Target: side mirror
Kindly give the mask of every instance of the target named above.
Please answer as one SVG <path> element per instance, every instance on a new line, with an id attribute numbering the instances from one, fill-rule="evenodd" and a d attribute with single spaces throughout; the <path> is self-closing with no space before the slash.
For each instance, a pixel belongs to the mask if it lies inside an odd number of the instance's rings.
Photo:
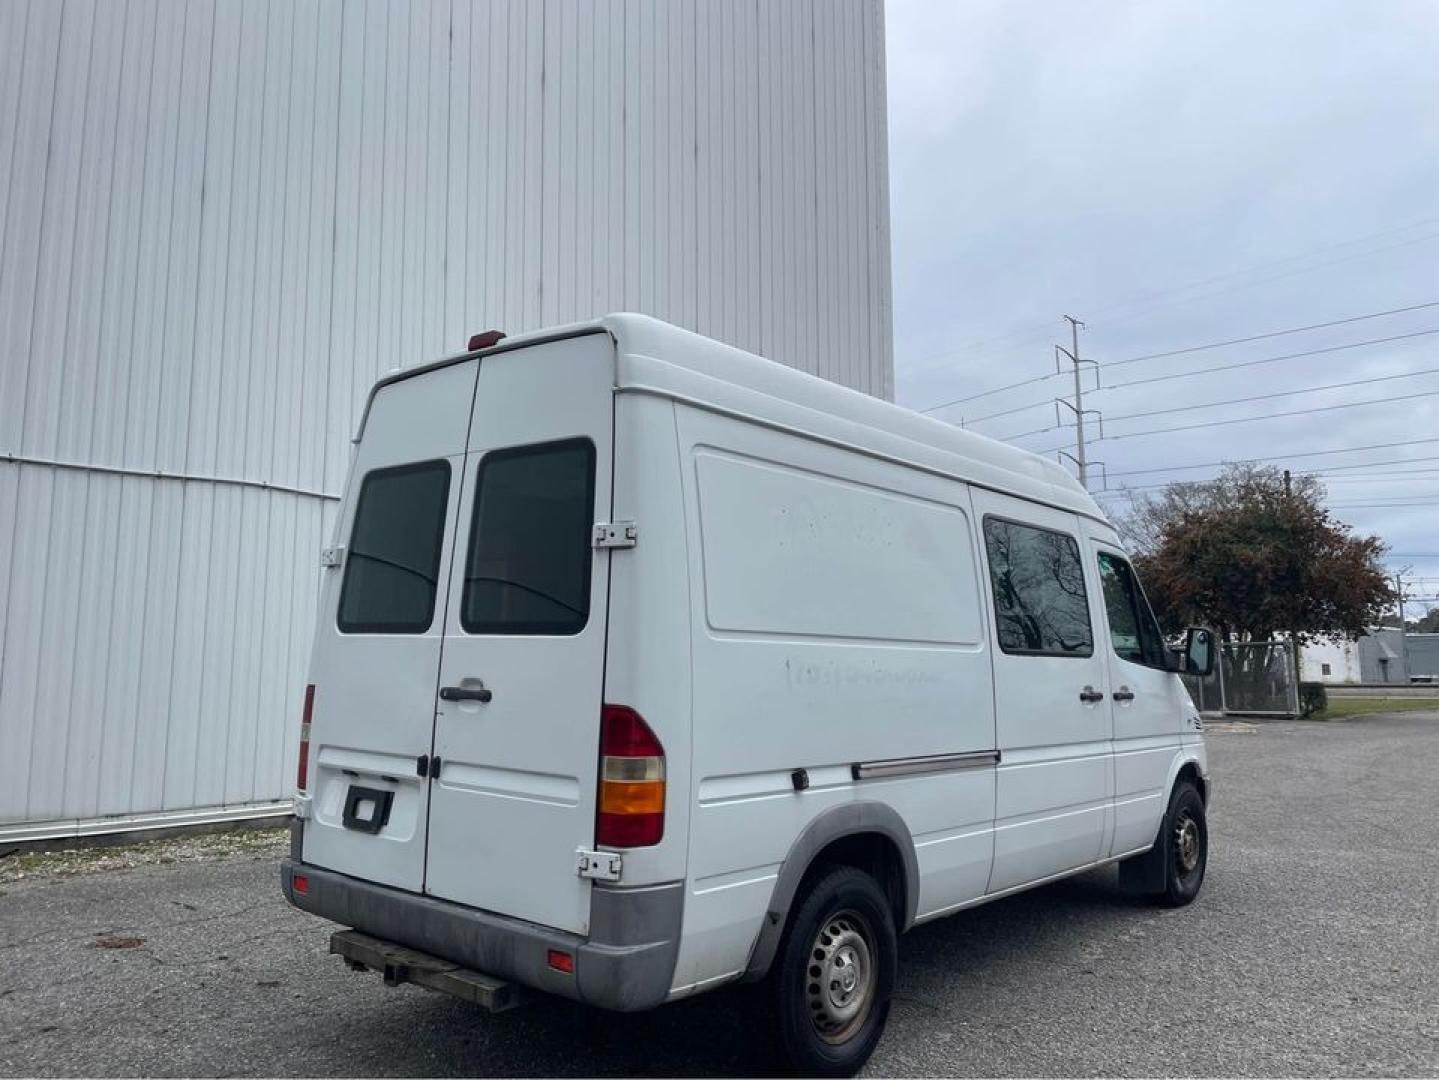
<path id="1" fill-rule="evenodd" d="M 1198 627 L 1190 627 L 1186 632 L 1186 641 L 1184 653 L 1185 667 L 1188 673 L 1202 678 L 1212 674 L 1214 667 L 1214 641 L 1212 631 Z"/>

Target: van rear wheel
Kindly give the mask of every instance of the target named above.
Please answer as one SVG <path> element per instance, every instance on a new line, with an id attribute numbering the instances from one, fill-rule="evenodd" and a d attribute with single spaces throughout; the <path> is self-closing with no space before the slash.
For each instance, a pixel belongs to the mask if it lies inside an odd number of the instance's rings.
<path id="1" fill-rule="evenodd" d="M 867 1061 L 885 1029 L 897 962 L 897 935 L 887 896 L 871 876 L 853 867 L 839 867 L 823 875 L 806 894 L 788 926 L 776 958 L 773 981 L 780 1037 L 787 1062 L 801 1075 L 850 1076 Z"/>

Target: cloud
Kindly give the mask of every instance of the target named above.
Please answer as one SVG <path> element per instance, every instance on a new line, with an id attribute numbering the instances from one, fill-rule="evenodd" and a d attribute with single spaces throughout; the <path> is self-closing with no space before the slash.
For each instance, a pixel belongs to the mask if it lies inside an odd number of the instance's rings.
<path id="1" fill-rule="evenodd" d="M 1082 350 L 1105 361 L 1439 299 L 1439 5 L 1428 3 L 1051 3 L 887 1 L 897 398 L 919 408 L 1053 370 L 1052 343 L 1067 340 L 1061 312 L 1087 320 Z M 1190 423 L 1409 394 L 1408 401 L 1144 437 L 1109 438 L 1091 451 L 1113 471 L 1439 436 L 1438 375 L 1196 411 Z M 1439 335 L 1096 394 L 1085 402 L 1117 415 L 1439 367 Z M 1439 552 L 1431 523 L 1439 519 L 1438 473 L 1331 485 L 1336 513 L 1390 541 L 1396 551 Z M 1161 374 L 1439 327 L 1436 309 L 1124 367 L 1124 375 Z M 1054 423 L 1049 397 L 1070 385 L 1057 379 L 975 402 L 970 416 L 1034 403 L 1028 411 L 975 426 L 987 434 L 1006 435 Z M 1296 460 L 1293 466 L 1431 456 L 1439 466 L 1439 442 L 1412 447 Z M 1186 414 L 1106 425 L 1106 434 L 1180 424 Z M 1020 440 L 1033 450 L 1055 447 L 1071 434 L 1056 430 Z M 1355 503 L 1427 499 L 1434 505 L 1383 509 Z"/>

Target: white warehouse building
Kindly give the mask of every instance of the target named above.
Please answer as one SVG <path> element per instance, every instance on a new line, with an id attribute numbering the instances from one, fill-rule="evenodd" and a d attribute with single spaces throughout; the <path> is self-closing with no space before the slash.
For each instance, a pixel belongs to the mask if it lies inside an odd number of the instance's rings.
<path id="1" fill-rule="evenodd" d="M 493 327 L 512 333 L 619 310 L 642 311 L 884 398 L 893 395 L 882 0 L 442 0 L 404 4 L 387 0 L 8 0 L 0 5 L 0 842 L 284 813 L 293 788 L 300 707 L 319 569 L 361 404 L 377 375 L 461 349 L 470 333 Z"/>

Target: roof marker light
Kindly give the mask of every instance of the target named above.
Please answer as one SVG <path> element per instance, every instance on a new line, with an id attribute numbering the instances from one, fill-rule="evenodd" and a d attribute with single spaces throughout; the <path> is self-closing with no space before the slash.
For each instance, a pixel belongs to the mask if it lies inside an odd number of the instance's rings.
<path id="1" fill-rule="evenodd" d="M 472 335 L 468 342 L 468 351 L 477 351 L 493 347 L 507 336 L 504 332 L 492 329 Z"/>

